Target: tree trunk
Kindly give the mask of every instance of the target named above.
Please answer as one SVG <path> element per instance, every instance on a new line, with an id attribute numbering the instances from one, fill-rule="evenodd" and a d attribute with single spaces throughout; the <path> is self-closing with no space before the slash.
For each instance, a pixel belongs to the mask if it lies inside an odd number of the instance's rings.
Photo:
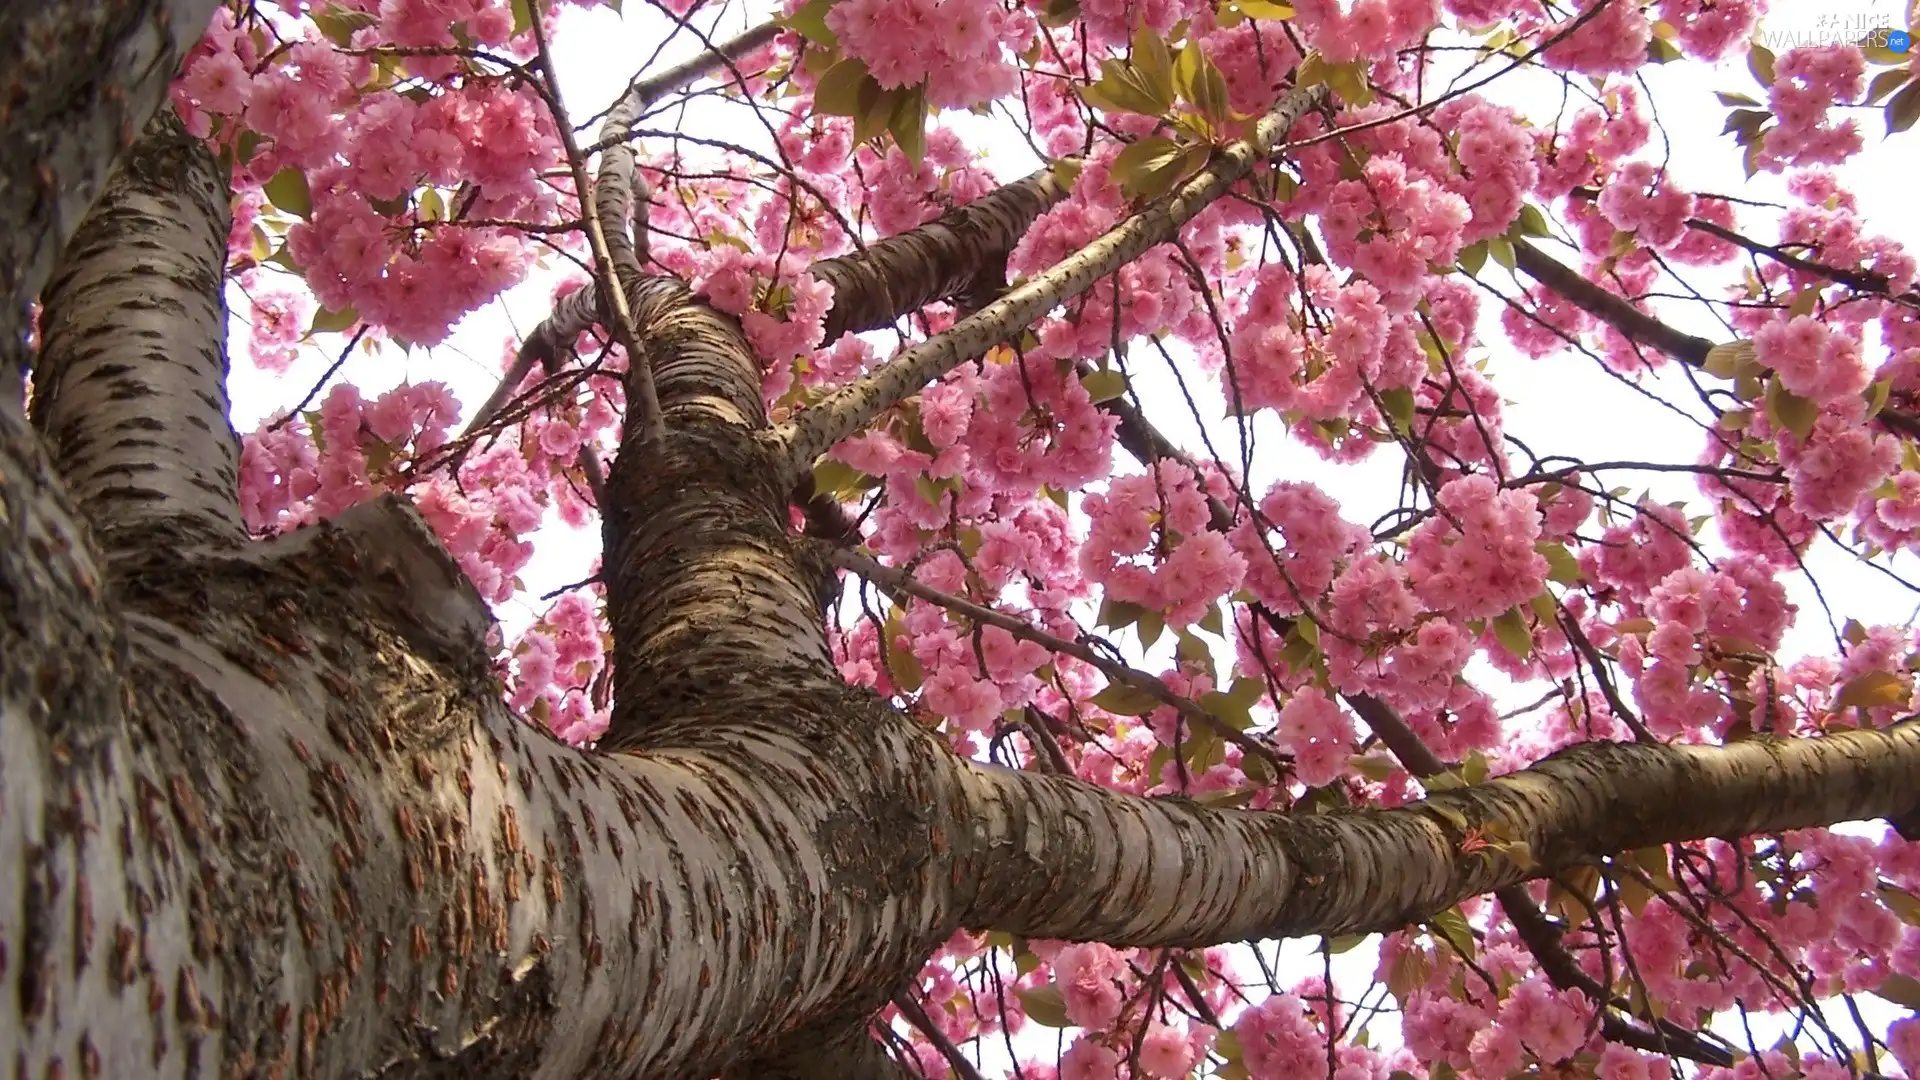
<path id="1" fill-rule="evenodd" d="M 843 685 L 827 661 L 812 562 L 786 527 L 788 460 L 868 405 L 770 434 L 755 364 L 736 326 L 668 279 L 639 282 L 628 298 L 667 422 L 665 439 L 624 447 L 609 476 L 604 539 L 615 638 L 616 718 L 600 753 L 569 748 L 507 712 L 484 643 L 490 614 L 417 514 L 396 496 L 361 504 L 328 523 L 262 543 L 237 540 L 217 326 L 219 282 L 204 260 L 224 207 L 204 191 L 204 154 L 159 122 L 60 264 L 33 416 L 0 407 L 0 878 L 0 1045 L 15 1076 L 646 1077 L 889 1075 L 863 1025 L 958 927 L 1149 945 L 1392 928 L 1482 892 L 1622 848 L 1910 812 L 1920 795 L 1920 726 L 1719 747 L 1594 746 L 1400 810 L 1299 816 L 1223 811 L 968 763 L 873 693 Z M 957 244 L 913 241 L 886 249 L 896 306 L 980 277 L 997 243 L 985 235 Z M 14 223 L 6 311 L 24 312 L 71 230 L 43 206 Z M 111 147 L 49 135 L 0 162 L 11 194 L 62 153 L 104 177 Z M 56 116 L 49 94 L 95 100 L 103 70 L 74 53 L 75 88 L 26 86 L 22 116 Z M 1194 206 L 1195 187 L 1123 226 L 1138 242 Z M 1528 857 L 1462 850 L 1494 827 L 1527 845 Z M 146 426 L 111 404 L 130 393 L 170 403 Z M 139 84 L 149 112 L 171 64 Z M 129 232 L 152 257 L 127 258 Z"/>

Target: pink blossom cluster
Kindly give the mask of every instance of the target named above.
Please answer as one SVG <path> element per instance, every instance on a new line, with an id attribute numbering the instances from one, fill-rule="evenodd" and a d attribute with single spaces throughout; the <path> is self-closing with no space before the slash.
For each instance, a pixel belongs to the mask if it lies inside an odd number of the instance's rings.
<path id="1" fill-rule="evenodd" d="M 1784 166 L 1842 162 L 1860 151 L 1863 144 L 1857 121 L 1850 118 L 1834 123 L 1828 115 L 1833 105 L 1856 102 L 1866 93 L 1866 64 L 1860 49 L 1852 45 L 1835 45 L 1791 49 L 1777 58 L 1768 96 L 1769 111 L 1779 123 L 1766 131 L 1759 160 L 1763 167 L 1779 172 Z"/>
<path id="2" fill-rule="evenodd" d="M 1021 7 L 1009 8 L 983 0 L 841 0 L 830 9 L 825 19 L 847 55 L 864 61 L 870 74 L 885 90 L 924 85 L 927 101 L 937 107 L 965 108 L 1000 97 L 1013 89 L 1019 79 L 1006 54 L 1026 51 L 1038 27 L 1031 13 Z"/>
<path id="3" fill-rule="evenodd" d="M 325 309 L 347 311 L 405 341 L 432 344 L 445 339 L 453 323 L 522 279 L 532 261 L 525 236 L 504 229 L 449 224 L 445 207 L 457 197 L 470 218 L 542 220 L 557 208 L 557 198 L 537 178 L 557 162 L 559 144 L 551 118 L 531 89 L 512 89 L 498 79 L 471 78 L 459 60 L 447 57 L 412 57 L 413 74 L 435 83 L 434 92 L 413 98 L 383 88 L 372 59 L 340 50 L 309 23 L 287 48 L 263 59 L 254 26 L 236 20 L 223 6 L 174 87 L 174 102 L 191 129 L 239 153 L 235 190 L 247 198 L 285 169 L 299 173 L 312 205 L 279 208 L 291 221 L 284 253 Z M 513 25 L 506 3 L 437 4 L 421 0 L 391 0 L 373 8 L 381 19 L 355 32 L 358 45 L 451 45 L 455 25 L 480 44 L 504 42 Z M 238 256 L 269 239 L 262 230 L 236 230 L 229 247 Z M 443 208 L 437 216 L 426 209 L 427 192 Z"/>
<path id="4" fill-rule="evenodd" d="M 1078 565 L 1088 582 L 1103 587 L 1108 597 L 1166 612 L 1170 623 L 1181 626 L 1196 621 L 1221 598 L 1238 588 L 1246 572 L 1246 561 L 1221 534 L 1210 529 L 1206 495 L 1193 471 L 1176 462 L 1162 462 L 1146 474 L 1113 479 L 1106 492 L 1086 495 L 1081 505 L 1090 522 Z"/>
<path id="5" fill-rule="evenodd" d="M 594 682 L 603 676 L 608 635 L 603 626 L 602 602 L 592 593 L 577 591 L 565 594 L 517 640 L 508 653 L 513 658 L 514 675 L 508 700 L 510 705 L 544 721 L 553 734 L 575 745 L 591 743 L 605 730 L 610 715 L 604 705 L 595 705 Z"/>
<path id="6" fill-rule="evenodd" d="M 1687 219 L 1692 216 L 1695 205 L 1694 197 L 1675 188 L 1665 174 L 1651 163 L 1637 161 L 1620 165 L 1600 195 L 1598 205 L 1602 215 L 1619 231 L 1635 233 L 1635 239 L 1648 246 L 1664 248 L 1674 244 L 1687 235 Z"/>
<path id="7" fill-rule="evenodd" d="M 1545 585 L 1548 561 L 1534 549 L 1541 530 L 1537 496 L 1526 490 L 1501 490 L 1492 478 L 1478 474 L 1452 481 L 1442 488 L 1437 499 L 1439 512 L 1418 527 L 1408 539 L 1407 576 L 1417 597 L 1433 610 L 1467 619 L 1491 617 L 1534 598 Z"/>
<path id="8" fill-rule="evenodd" d="M 1331 0 L 1303 0 L 1295 5 L 1296 19 L 1311 41 L 1331 63 L 1345 63 L 1358 58 L 1372 58 L 1389 54 L 1417 42 L 1439 22 L 1440 6 L 1437 0 L 1355 0 L 1347 5 Z"/>

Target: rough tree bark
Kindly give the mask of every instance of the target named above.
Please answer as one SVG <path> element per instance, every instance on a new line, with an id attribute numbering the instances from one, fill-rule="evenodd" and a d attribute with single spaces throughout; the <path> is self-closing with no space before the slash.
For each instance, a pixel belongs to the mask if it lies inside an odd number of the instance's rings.
<path id="1" fill-rule="evenodd" d="M 965 762 L 874 694 L 842 685 L 827 662 L 814 574 L 786 523 L 791 451 L 825 439 L 913 382 L 896 368 L 823 420 L 769 433 L 755 364 L 736 326 L 668 279 L 638 281 L 628 297 L 665 414 L 666 437 L 617 457 L 608 481 L 605 533 L 617 671 L 615 723 L 600 753 L 569 749 L 507 712 L 488 671 L 486 608 L 410 507 L 389 496 L 320 526 L 259 543 L 236 536 L 217 311 L 223 201 L 207 197 L 210 158 L 161 116 L 78 231 L 55 201 L 16 198 L 50 164 L 103 178 L 118 144 L 31 130 L 133 70 L 122 101 L 143 122 L 172 64 L 98 65 L 97 39 L 56 40 L 72 82 L 21 83 L 0 171 L 9 219 L 8 319 L 50 283 L 33 418 L 0 408 L 0 979 L 0 1056 L 14 1076 L 625 1077 L 896 1075 L 863 1025 L 957 927 L 1152 946 L 1391 928 L 1571 861 L 1644 845 L 1905 813 L 1920 799 L 1920 726 L 1714 748 L 1605 745 L 1568 750 L 1533 769 L 1395 811 L 1304 816 L 1218 811 Z M 923 283 L 973 283 L 1006 252 L 947 236 L 890 248 L 895 304 L 925 301 Z M 1192 186 L 1089 250 L 1052 289 L 1099 277 L 1087 264 L 1137 246 L 1208 193 Z M 1536 868 L 1460 849 L 1465 831 L 1497 824 L 1530 845 Z M 999 341 L 1022 300 L 992 304 L 968 321 L 965 341 Z M 143 399 L 157 424 L 116 405 Z"/>

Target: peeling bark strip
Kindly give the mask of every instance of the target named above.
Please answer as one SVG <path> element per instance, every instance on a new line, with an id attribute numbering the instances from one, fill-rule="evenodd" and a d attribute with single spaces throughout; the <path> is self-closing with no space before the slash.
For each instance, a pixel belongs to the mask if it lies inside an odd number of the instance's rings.
<path id="1" fill-rule="evenodd" d="M 1901 816 L 1920 804 L 1920 719 L 1883 729 L 1850 731 L 1814 739 L 1756 738 L 1723 746 L 1588 743 L 1567 748 L 1522 771 L 1394 809 L 1308 815 L 1205 809 L 1181 800 L 1126 797 L 1081 781 L 987 767 L 973 768 L 973 840 L 983 852 L 978 893 L 965 925 L 1033 936 L 1157 946 L 1199 946 L 1234 940 L 1389 931 L 1429 917 L 1461 901 L 1593 858 L 1660 844 L 1790 830 L 1847 821 Z M 1496 843 L 1501 835 L 1527 844 L 1533 866 L 1490 851 L 1461 851 L 1469 836 Z"/>
<path id="2" fill-rule="evenodd" d="M 126 149 L 158 106 L 183 55 L 200 37 L 215 8 L 214 0 L 11 0 L 0 4 L 0 145 L 0 254 L 0 375 L 25 369 L 28 306 L 38 295 L 63 248 L 106 181 L 117 156 Z"/>
<path id="3" fill-rule="evenodd" d="M 142 536 L 170 546 L 181 543 L 238 544 L 246 536 L 237 506 L 239 446 L 227 420 L 224 269 L 230 215 L 225 179 L 205 144 L 187 134 L 171 108 L 162 108 L 151 122 L 72 241 L 44 296 L 43 346 L 35 381 L 34 422 L 54 449 L 57 468 L 110 549 L 125 549 Z"/>

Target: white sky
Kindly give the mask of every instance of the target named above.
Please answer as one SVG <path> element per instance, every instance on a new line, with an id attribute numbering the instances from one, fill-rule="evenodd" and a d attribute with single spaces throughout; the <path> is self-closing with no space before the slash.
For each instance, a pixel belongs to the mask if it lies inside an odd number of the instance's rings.
<path id="1" fill-rule="evenodd" d="M 1595 460 L 1627 457 L 1656 461 L 1692 461 L 1701 445 L 1698 431 L 1655 407 L 1576 353 L 1531 362 L 1499 347 L 1498 302 L 1483 296 L 1483 339 L 1495 349 L 1489 373 L 1508 400 L 1507 429 L 1539 452 Z M 1708 70 L 1690 61 L 1643 70 L 1658 124 L 1648 156 L 1668 155 L 1676 181 L 1689 189 L 1788 202 L 1778 177 L 1745 178 L 1732 139 L 1719 133 L 1727 111 L 1711 97 L 1714 90 L 1758 94 L 1742 59 Z M 554 278 L 539 274 L 501 302 L 464 320 L 448 343 L 404 357 L 391 348 L 374 357 L 356 353 L 340 375 L 371 396 L 405 380 L 445 380 L 470 410 L 492 391 L 508 343 L 541 319 Z M 672 26 L 642 0 L 627 0 L 624 18 L 605 8 L 567 10 L 553 44 L 568 106 L 575 118 L 591 116 L 610 104 Z M 1388 449 L 1361 466 L 1333 467 L 1288 441 L 1269 413 L 1257 421 L 1256 493 L 1280 478 L 1312 479 L 1340 499 L 1349 519 L 1366 524 L 1397 504 L 1400 459 Z M 1920 229 L 1909 218 L 1915 133 L 1885 143 L 1878 109 L 1859 110 L 1867 147 L 1842 173 L 1873 228 L 1920 250 Z M 1909 622 L 1920 597 L 1822 542 L 1808 558 L 1840 621 L 1852 616 L 1867 624 Z M 536 537 L 538 555 L 522 576 L 529 591 L 498 611 L 510 634 L 537 615 L 540 593 L 579 581 L 601 545 L 597 528 L 576 531 L 555 523 Z M 1897 0 L 1777 0 L 1767 25 L 1777 53 L 1797 34 L 1807 43 L 1842 26 L 1904 25 Z M 340 340 L 323 334 L 327 349 L 309 348 L 286 377 L 270 377 L 237 362 L 231 382 L 235 421 L 245 431 L 305 390 L 331 362 Z M 1131 363 L 1140 397 L 1157 408 L 1150 415 L 1176 442 L 1198 450 L 1200 428 L 1178 403 L 1179 395 L 1151 352 L 1139 350 Z M 942 119 L 986 151 L 985 165 L 1003 180 L 1026 174 L 1039 163 L 996 119 L 949 114 Z M 1793 577 L 1788 589 L 1803 611 L 1784 653 L 1831 652 L 1834 641 L 1803 577 Z M 766 131 L 738 105 L 690 110 L 687 126 L 751 145 L 766 145 Z M 1481 93 L 1508 105 L 1557 107 L 1561 94 L 1552 78 L 1529 71 L 1505 78 Z M 1608 474 L 1606 484 L 1651 489 L 1657 498 L 1701 502 L 1690 476 Z M 1718 341 L 1728 335 L 1694 303 L 1659 308 L 1673 324 Z M 1361 987 L 1372 977 L 1373 948 L 1364 946 L 1336 959 L 1339 983 Z M 1283 981 L 1321 970 L 1312 942 L 1292 942 L 1283 950 Z M 1220 396 L 1203 388 L 1198 395 L 1216 445 L 1232 457 L 1233 426 L 1215 422 Z M 770 8 L 763 0 L 734 6 L 713 37 L 724 40 Z M 1509 296 L 1519 290 L 1509 275 L 1489 260 L 1481 275 Z M 683 34 L 663 53 L 663 65 L 692 55 L 698 44 Z M 1709 296 L 1730 276 L 1723 267 L 1689 278 Z M 1775 239 L 1771 229 L 1743 208 L 1742 225 L 1759 240 Z M 1872 998 L 1860 998 L 1879 1029 L 1896 1013 Z M 1683 407 L 1691 392 L 1655 379 L 1651 386 Z M 1898 565 L 1908 580 L 1920 580 L 1920 560 L 1902 558 Z M 1039 1033 L 1034 1049 L 1050 1060 L 1051 1033 Z M 1532 700 L 1538 688 L 1500 694 L 1507 701 Z M 1116 463 L 1131 472 L 1132 461 L 1116 449 Z"/>

